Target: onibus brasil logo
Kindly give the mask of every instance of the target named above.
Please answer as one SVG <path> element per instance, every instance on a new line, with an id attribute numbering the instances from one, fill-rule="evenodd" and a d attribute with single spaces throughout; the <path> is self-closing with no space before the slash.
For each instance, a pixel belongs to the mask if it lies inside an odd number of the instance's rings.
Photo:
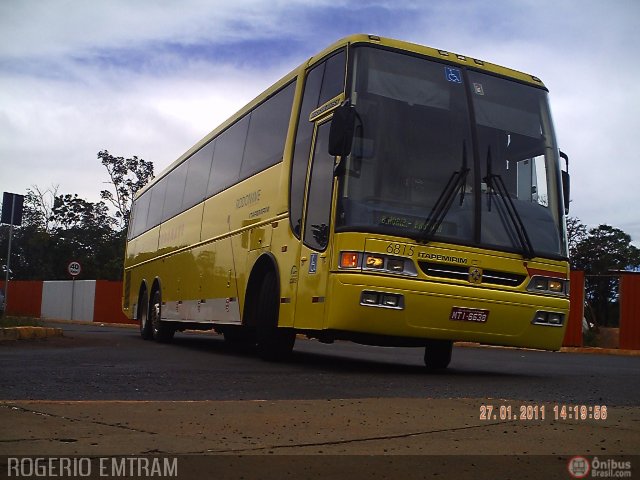
<path id="1" fill-rule="evenodd" d="M 567 467 L 568 471 L 572 477 L 580 479 L 585 478 L 591 473 L 591 477 L 606 478 L 631 478 L 631 461 L 624 461 L 613 459 L 601 459 L 594 457 L 590 460 L 582 456 L 574 456 L 569 461 Z"/>
<path id="2" fill-rule="evenodd" d="M 569 472 L 573 478 L 581 479 L 586 477 L 591 469 L 589 461 L 587 458 L 580 456 L 576 456 L 570 459 L 567 467 Z"/>

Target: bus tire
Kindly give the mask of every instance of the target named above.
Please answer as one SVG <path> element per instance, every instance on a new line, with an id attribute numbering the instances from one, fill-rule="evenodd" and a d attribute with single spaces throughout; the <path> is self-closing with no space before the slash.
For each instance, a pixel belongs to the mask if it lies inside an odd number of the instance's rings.
<path id="1" fill-rule="evenodd" d="M 275 274 L 273 270 L 268 270 L 265 274 L 261 284 L 256 307 L 256 311 L 259 316 L 256 331 L 256 337 L 258 352 L 262 359 L 270 361 L 283 361 L 291 355 L 295 341 L 295 331 L 290 328 L 281 328 L 277 326 L 279 309 L 279 304 L 278 287 Z"/>
<path id="2" fill-rule="evenodd" d="M 453 341 L 447 340 L 429 340 L 425 348 L 424 359 L 425 366 L 429 370 L 439 370 L 446 369 L 451 361 L 452 353 Z"/>
<path id="3" fill-rule="evenodd" d="M 168 323 L 161 320 L 161 298 L 160 291 L 156 290 L 153 295 L 152 300 L 149 306 L 149 315 L 153 339 L 158 342 L 162 343 L 171 341 L 175 333 L 175 329 Z"/>
<path id="4" fill-rule="evenodd" d="M 149 303 L 148 294 L 146 289 L 144 289 L 141 294 L 139 299 L 138 308 L 138 317 L 140 324 L 140 332 L 141 338 L 145 340 L 149 340 L 153 338 L 151 323 L 149 317 Z"/>

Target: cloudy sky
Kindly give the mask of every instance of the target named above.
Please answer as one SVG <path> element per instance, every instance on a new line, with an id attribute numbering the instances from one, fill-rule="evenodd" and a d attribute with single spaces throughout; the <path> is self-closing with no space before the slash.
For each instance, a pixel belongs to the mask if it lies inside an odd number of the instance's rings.
<path id="1" fill-rule="evenodd" d="M 60 193 L 74 193 L 96 202 L 108 176 L 96 157 L 103 148 L 118 156 L 138 156 L 154 162 L 157 173 L 225 119 L 283 75 L 332 42 L 351 33 L 369 33 L 415 42 L 508 66 L 538 76 L 549 86 L 559 144 L 571 157 L 572 193 L 571 213 L 591 227 L 605 222 L 631 234 L 636 245 L 640 245 L 640 157 L 633 141 L 640 133 L 640 66 L 637 49 L 640 44 L 640 3 L 636 0 L 414 0 L 354 0 L 3 0 L 0 4 L 0 191 L 23 193 L 34 184 L 42 189 L 58 184 Z"/>

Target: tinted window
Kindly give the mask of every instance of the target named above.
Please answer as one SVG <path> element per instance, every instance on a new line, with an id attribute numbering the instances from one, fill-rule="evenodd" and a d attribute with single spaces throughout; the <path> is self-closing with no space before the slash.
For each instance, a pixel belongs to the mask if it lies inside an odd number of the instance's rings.
<path id="1" fill-rule="evenodd" d="M 319 101 L 318 106 L 323 104 L 336 96 L 342 92 L 344 88 L 345 60 L 345 52 L 343 51 L 326 60 L 325 64 L 326 64 L 323 80 L 322 88 Z"/>
<path id="2" fill-rule="evenodd" d="M 146 224 L 146 229 L 150 229 L 156 226 L 160 223 L 161 219 L 167 182 L 167 177 L 164 177 L 162 180 L 151 188 L 151 199 L 149 207 L 149 211 Z"/>
<path id="3" fill-rule="evenodd" d="M 170 218 L 181 212 L 182 208 L 182 200 L 185 187 L 185 183 L 187 171 L 188 163 L 183 163 L 169 173 L 167 183 L 162 217 L 162 221 L 165 221 Z"/>
<path id="4" fill-rule="evenodd" d="M 309 156 L 314 123 L 309 122 L 309 115 L 317 106 L 325 64 L 321 64 L 308 73 L 297 130 L 291 174 L 290 195 L 290 220 L 292 230 L 296 236 L 300 238 L 305 184 Z"/>
<path id="5" fill-rule="evenodd" d="M 211 168 L 212 158 L 215 145 L 215 140 L 206 145 L 190 157 L 187 162 L 188 168 L 186 183 L 182 205 L 182 209 L 186 210 L 200 202 L 205 198 L 209 176 Z"/>
<path id="6" fill-rule="evenodd" d="M 290 118 L 295 86 L 295 82 L 286 87 L 259 106 L 251 113 L 249 128 L 240 177 L 245 178 L 281 161 Z"/>
<path id="7" fill-rule="evenodd" d="M 308 121 L 310 113 L 321 104 L 336 96 L 342 91 L 344 82 L 344 68 L 345 56 L 344 52 L 340 52 L 312 69 L 307 76 L 296 136 L 290 183 L 290 217 L 291 227 L 295 235 L 299 238 L 301 226 L 304 197 L 305 181 L 311 145 L 314 123 Z"/>
<path id="8" fill-rule="evenodd" d="M 131 232 L 130 238 L 138 236 L 146 230 L 146 223 L 151 195 L 150 191 L 147 191 L 135 201 L 132 208 L 133 214 L 133 223 L 130 227 Z"/>
<path id="9" fill-rule="evenodd" d="M 329 122 L 319 126 L 316 142 L 310 181 L 307 211 L 305 221 L 304 242 L 311 248 L 318 250 L 325 250 L 328 244 L 332 194 L 333 188 L 333 180 L 334 158 L 328 154 L 328 140 L 330 124 Z"/>
<path id="10" fill-rule="evenodd" d="M 210 196 L 224 189 L 238 181 L 249 120 L 249 116 L 247 115 L 217 137 L 211 173 L 207 190 L 207 195 Z"/>

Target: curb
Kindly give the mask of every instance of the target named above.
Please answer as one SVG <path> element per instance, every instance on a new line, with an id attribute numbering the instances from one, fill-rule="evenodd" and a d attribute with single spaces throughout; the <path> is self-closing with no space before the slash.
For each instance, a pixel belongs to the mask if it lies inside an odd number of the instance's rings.
<path id="1" fill-rule="evenodd" d="M 640 356 L 640 350 L 634 350 L 610 348 L 592 347 L 562 347 L 557 351 L 560 353 L 569 353 L 592 354 L 606 355 L 627 356 Z M 535 349 L 520 347 L 488 345 L 478 343 L 461 341 L 463 342 L 454 342 L 454 345 L 458 347 L 479 348 L 507 349 L 527 351 L 538 351 L 543 352 L 548 350 Z"/>
<path id="2" fill-rule="evenodd" d="M 0 328 L 0 341 L 34 340 L 35 339 L 45 339 L 51 337 L 59 337 L 63 336 L 63 330 L 60 328 L 27 326 L 22 326 L 18 327 Z"/>
<path id="3" fill-rule="evenodd" d="M 560 351 L 566 353 L 573 353 L 594 354 L 607 355 L 630 356 L 640 356 L 640 350 L 617 349 L 613 348 L 589 347 L 562 347 Z"/>
<path id="4" fill-rule="evenodd" d="M 45 318 L 41 318 L 42 321 L 46 323 L 64 324 L 71 325 L 91 325 L 99 327 L 103 327 L 105 326 L 119 328 L 139 328 L 138 322 L 134 323 L 119 323 L 99 322 L 80 320 L 69 320 L 59 319 Z"/>

